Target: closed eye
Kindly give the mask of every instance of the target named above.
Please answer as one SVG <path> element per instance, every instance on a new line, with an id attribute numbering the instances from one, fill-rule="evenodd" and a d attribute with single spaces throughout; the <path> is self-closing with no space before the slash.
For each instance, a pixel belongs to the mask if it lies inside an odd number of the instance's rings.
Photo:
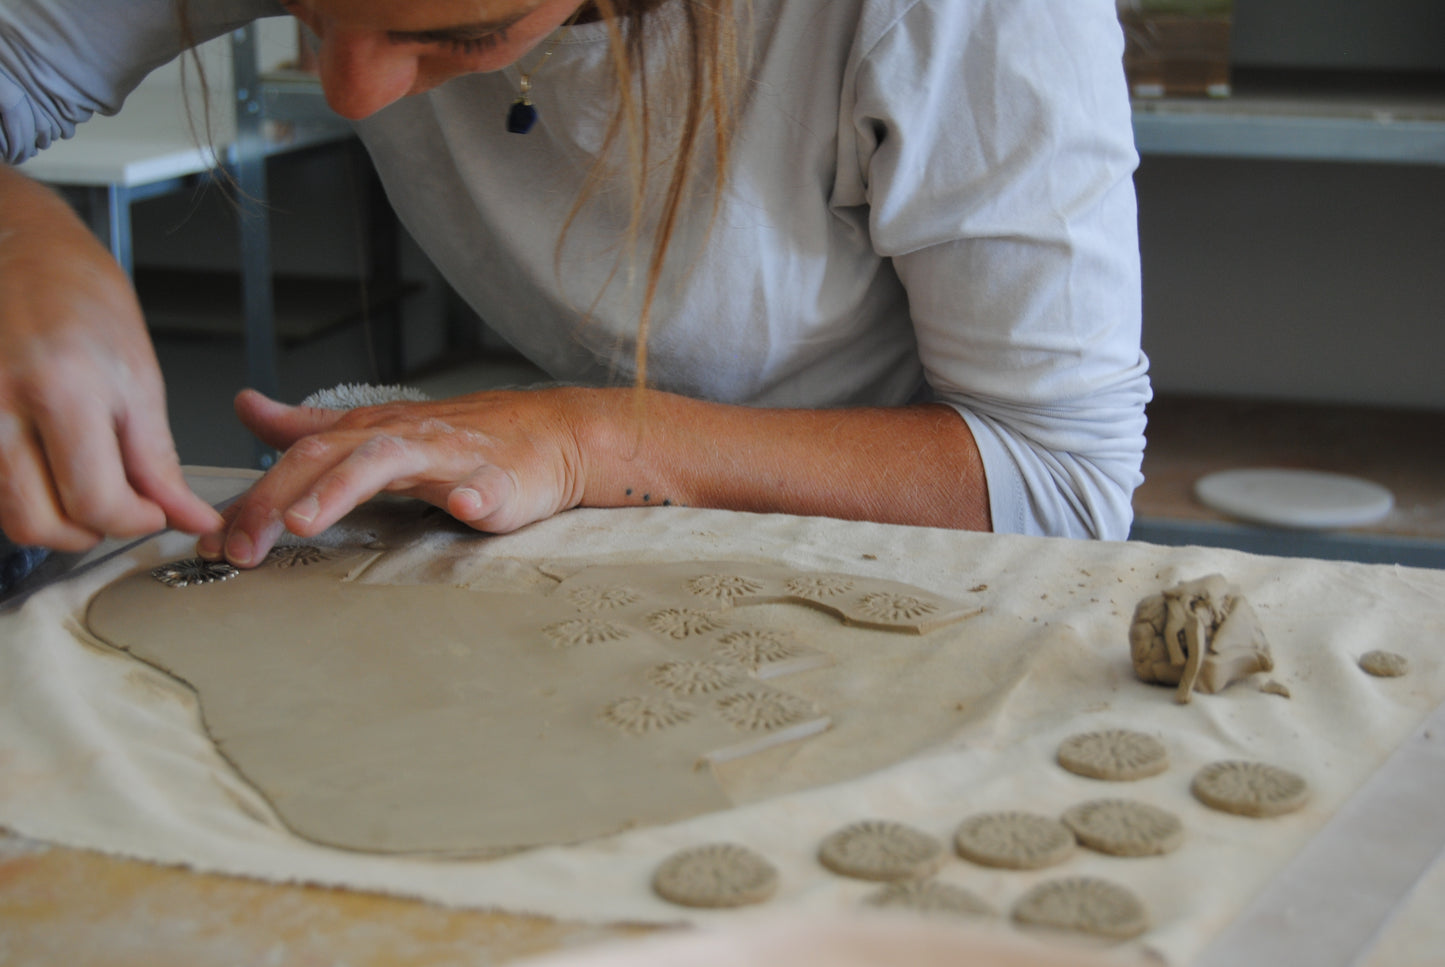
<path id="1" fill-rule="evenodd" d="M 470 37 L 442 36 L 428 42 L 441 44 L 455 53 L 470 55 L 490 51 L 506 40 L 505 31 Z"/>

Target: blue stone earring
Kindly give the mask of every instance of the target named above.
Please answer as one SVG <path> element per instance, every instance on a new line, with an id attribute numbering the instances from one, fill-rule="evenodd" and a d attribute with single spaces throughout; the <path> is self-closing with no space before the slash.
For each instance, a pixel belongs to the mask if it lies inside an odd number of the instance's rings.
<path id="1" fill-rule="evenodd" d="M 539 113 L 530 100 L 531 76 L 541 69 L 555 50 L 559 38 L 554 36 L 535 67 L 530 72 L 524 73 L 519 72 L 519 95 L 509 108 L 506 121 L 506 128 L 509 133 L 526 134 L 533 128 Z M 564 26 L 570 25 L 578 16 L 575 12 Z"/>
<path id="2" fill-rule="evenodd" d="M 521 93 L 508 109 L 506 124 L 507 132 L 517 134 L 525 134 L 529 132 L 537 120 L 537 110 L 531 102 L 529 97 L 530 87 L 530 78 L 526 75 L 522 75 L 520 87 Z"/>

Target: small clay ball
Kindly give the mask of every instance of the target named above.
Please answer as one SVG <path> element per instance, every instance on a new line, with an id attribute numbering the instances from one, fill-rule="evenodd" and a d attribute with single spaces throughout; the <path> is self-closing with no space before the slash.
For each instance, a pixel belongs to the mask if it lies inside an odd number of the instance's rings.
<path id="1" fill-rule="evenodd" d="M 1399 677 L 1407 674 L 1409 667 L 1408 659 L 1404 656 L 1397 653 L 1381 650 L 1372 650 L 1361 656 L 1358 661 L 1359 667 L 1370 675 L 1378 677 Z"/>

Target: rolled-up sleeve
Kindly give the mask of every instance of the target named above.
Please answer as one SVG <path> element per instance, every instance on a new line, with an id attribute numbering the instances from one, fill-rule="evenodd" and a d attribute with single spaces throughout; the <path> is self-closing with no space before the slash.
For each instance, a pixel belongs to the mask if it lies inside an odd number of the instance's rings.
<path id="1" fill-rule="evenodd" d="M 108 115 L 119 111 L 125 98 L 152 69 L 175 58 L 184 47 L 175 0 L 0 0 L 0 160 L 17 165 L 57 140 L 73 136 L 77 125 L 98 113 Z M 280 14 L 276 0 L 191 0 L 191 39 L 201 43 L 262 16 Z"/>
<path id="2" fill-rule="evenodd" d="M 860 63 L 852 119 L 866 187 L 873 245 L 892 261 L 905 287 L 925 374 L 933 397 L 956 408 L 971 427 L 984 461 L 996 531 L 1122 539 L 1128 533 L 1144 447 L 1144 408 L 1150 394 L 1146 360 L 1140 348 L 1140 287 L 1136 208 L 1131 175 L 1137 163 L 1121 59 L 1123 41 L 1111 0 L 920 0 L 885 29 Z"/>

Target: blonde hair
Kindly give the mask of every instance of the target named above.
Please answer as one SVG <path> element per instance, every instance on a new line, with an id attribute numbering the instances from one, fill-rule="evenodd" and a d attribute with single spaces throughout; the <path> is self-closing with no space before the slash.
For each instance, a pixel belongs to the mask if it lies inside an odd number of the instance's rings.
<path id="1" fill-rule="evenodd" d="M 709 141 L 712 147 L 712 217 L 716 216 L 724 185 L 744 66 L 740 24 L 751 13 L 751 0 L 590 0 L 601 20 L 607 24 L 617 100 L 598 157 L 563 227 L 556 249 L 558 264 L 571 225 L 613 170 L 611 159 L 620 146 L 625 147 L 631 192 L 631 212 L 623 258 L 635 262 L 641 251 L 641 233 L 651 197 L 659 198 L 654 233 L 648 250 L 637 333 L 636 386 L 646 385 L 646 345 L 652 319 L 652 308 L 683 209 L 703 164 L 701 145 Z M 648 42 L 662 7 L 680 7 L 683 31 L 676 47 L 667 51 L 669 67 L 678 71 L 685 111 L 671 144 L 657 145 L 654 138 L 652 81 L 647 64 Z M 175 0 L 183 49 L 192 50 L 191 62 L 198 76 L 202 94 L 206 140 L 210 140 L 210 114 L 206 75 L 194 52 L 195 42 L 188 0 Z M 670 151 L 672 168 L 659 195 L 649 181 L 656 158 Z"/>
<path id="2" fill-rule="evenodd" d="M 739 23 L 750 10 L 750 0 L 592 0 L 601 18 L 608 24 L 618 98 L 601 151 L 558 241 L 559 258 L 568 228 L 608 174 L 610 157 L 621 140 L 626 146 L 632 193 L 627 258 L 640 254 L 641 229 L 652 191 L 649 178 L 659 148 L 654 142 L 651 87 L 646 58 L 649 23 L 667 3 L 681 7 L 683 28 L 678 47 L 667 52 L 682 89 L 683 118 L 673 143 L 660 146 L 672 154 L 671 171 L 660 194 L 654 233 L 646 259 L 643 294 L 637 329 L 636 386 L 646 384 L 646 349 L 654 302 L 681 214 L 702 165 L 702 144 L 712 144 L 712 217 L 716 216 L 726 180 L 727 163 L 744 68 Z"/>

